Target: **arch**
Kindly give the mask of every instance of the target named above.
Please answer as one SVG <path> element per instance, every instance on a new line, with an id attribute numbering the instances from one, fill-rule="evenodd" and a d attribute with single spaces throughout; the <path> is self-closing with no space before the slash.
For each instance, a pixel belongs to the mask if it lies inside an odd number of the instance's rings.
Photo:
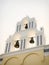
<path id="1" fill-rule="evenodd" d="M 41 56 L 37 53 L 30 53 L 25 56 L 21 65 L 24 65 L 24 63 L 28 56 L 29 57 L 31 55 L 36 55 L 40 57 Z M 41 59 L 41 62 L 44 62 L 45 60 L 45 56 L 42 61 Z"/>
<path id="2" fill-rule="evenodd" d="M 5 63 L 3 64 L 6 65 L 8 61 L 14 58 L 14 59 L 18 59 L 18 57 L 9 57 L 11 58 L 7 59 Z"/>

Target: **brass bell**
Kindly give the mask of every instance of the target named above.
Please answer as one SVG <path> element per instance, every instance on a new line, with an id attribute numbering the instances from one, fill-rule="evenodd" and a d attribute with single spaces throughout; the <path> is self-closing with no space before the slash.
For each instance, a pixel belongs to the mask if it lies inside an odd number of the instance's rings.
<path id="1" fill-rule="evenodd" d="M 34 40 L 32 36 L 30 42 L 30 43 L 34 43 Z"/>
<path id="2" fill-rule="evenodd" d="M 19 41 L 17 40 L 14 46 L 15 48 L 19 48 Z"/>
<path id="3" fill-rule="evenodd" d="M 27 23 L 25 26 L 25 29 L 29 28 L 28 27 Z"/>

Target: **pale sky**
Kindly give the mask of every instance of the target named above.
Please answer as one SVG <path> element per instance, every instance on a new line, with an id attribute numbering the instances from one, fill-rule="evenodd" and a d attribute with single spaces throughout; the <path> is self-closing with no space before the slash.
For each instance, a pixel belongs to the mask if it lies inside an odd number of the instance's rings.
<path id="1" fill-rule="evenodd" d="M 11 35 L 15 32 L 16 28 L 16 24 L 17 22 L 22 20 L 22 18 L 25 18 L 23 17 L 28 16 L 32 18 L 32 17 L 36 17 L 34 18 L 38 21 L 36 21 L 37 25 L 38 28 L 42 27 L 40 26 L 44 27 L 44 32 L 46 40 L 46 44 L 49 44 L 49 0 L 0 0 L 0 54 L 3 54 L 5 50 L 4 51 L 5 48 L 6 40 L 9 36 L 10 35 Z"/>

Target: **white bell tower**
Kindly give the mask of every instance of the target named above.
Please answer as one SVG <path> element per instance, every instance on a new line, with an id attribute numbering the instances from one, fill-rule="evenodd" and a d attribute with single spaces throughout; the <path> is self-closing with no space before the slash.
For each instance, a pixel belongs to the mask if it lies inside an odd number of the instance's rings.
<path id="1" fill-rule="evenodd" d="M 16 51 L 18 51 L 31 48 L 43 45 L 45 44 L 45 40 L 44 33 L 44 29 L 42 27 L 39 31 L 37 28 L 36 22 L 35 18 L 30 18 L 27 16 L 28 17 L 24 17 L 21 21 L 17 23 L 16 32 L 10 37 L 9 38 L 6 43 L 6 46 L 5 53 Z"/>

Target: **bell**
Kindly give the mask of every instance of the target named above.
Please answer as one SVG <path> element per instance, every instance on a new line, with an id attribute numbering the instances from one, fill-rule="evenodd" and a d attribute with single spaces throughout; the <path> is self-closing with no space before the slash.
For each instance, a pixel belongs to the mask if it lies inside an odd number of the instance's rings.
<path id="1" fill-rule="evenodd" d="M 30 43 L 34 43 L 34 40 L 32 36 L 30 42 Z"/>
<path id="2" fill-rule="evenodd" d="M 27 23 L 25 26 L 25 29 L 29 28 L 28 27 Z"/>
<path id="3" fill-rule="evenodd" d="M 17 40 L 15 45 L 14 46 L 15 48 L 19 48 L 19 41 Z"/>

